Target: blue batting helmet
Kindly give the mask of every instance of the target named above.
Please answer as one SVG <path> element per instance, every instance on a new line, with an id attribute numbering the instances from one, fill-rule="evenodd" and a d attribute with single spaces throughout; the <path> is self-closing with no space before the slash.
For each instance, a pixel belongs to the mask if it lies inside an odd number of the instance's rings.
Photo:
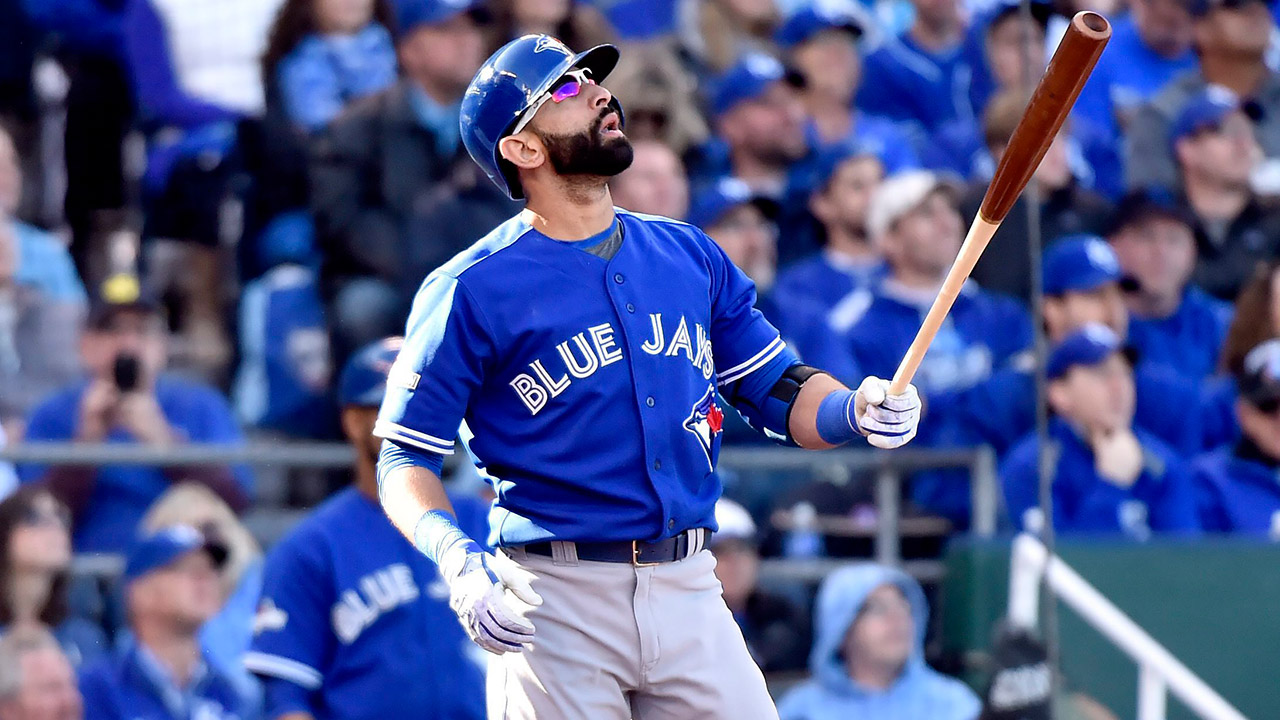
<path id="1" fill-rule="evenodd" d="M 524 195 L 514 167 L 500 156 L 499 142 L 538 98 L 569 70 L 579 68 L 589 69 L 593 80 L 600 82 L 614 69 L 620 53 L 614 45 L 600 45 L 576 55 L 558 39 L 545 35 L 527 35 L 509 42 L 493 54 L 481 67 L 466 90 L 460 108 L 460 126 L 463 142 L 473 160 L 481 167 L 492 181 L 505 190 L 512 199 L 522 199 Z M 615 100 L 614 105 L 621 121 L 622 110 Z"/>

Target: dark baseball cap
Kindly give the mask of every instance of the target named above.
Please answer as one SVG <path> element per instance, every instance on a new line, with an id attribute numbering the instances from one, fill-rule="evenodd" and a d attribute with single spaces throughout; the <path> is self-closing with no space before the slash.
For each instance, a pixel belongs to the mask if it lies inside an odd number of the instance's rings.
<path id="1" fill-rule="evenodd" d="M 126 585 L 153 572 L 167 567 L 189 553 L 202 550 L 209 555 L 215 567 L 220 569 L 225 565 L 229 552 L 225 546 L 209 538 L 193 527 L 186 525 L 173 525 L 138 538 L 128 552 L 123 578 Z"/>
<path id="2" fill-rule="evenodd" d="M 775 82 L 788 81 L 788 72 L 779 60 L 767 54 L 755 52 L 746 54 L 717 80 L 711 103 L 713 116 L 718 117 L 728 112 L 743 102 L 757 99 L 764 95 Z"/>
<path id="3" fill-rule="evenodd" d="M 779 46 L 789 49 L 806 41 L 821 31 L 832 29 L 845 31 L 855 39 L 860 38 L 866 33 L 871 24 L 864 10 L 854 0 L 816 0 L 813 4 L 805 6 L 790 15 L 775 34 L 775 39 Z"/>
<path id="4" fill-rule="evenodd" d="M 385 394 L 388 377 L 403 344 L 403 337 L 389 337 L 366 346 L 360 350 L 350 358 L 343 369 L 338 381 L 338 403 L 342 406 L 376 407 L 380 405 Z"/>
<path id="5" fill-rule="evenodd" d="M 1153 219 L 1160 218 L 1176 221 L 1190 228 L 1195 227 L 1195 219 L 1188 207 L 1178 201 L 1168 189 L 1157 187 L 1135 189 L 1125 194 L 1117 204 L 1109 223 L 1107 235 L 1113 235 L 1131 227 L 1145 223 Z"/>
<path id="6" fill-rule="evenodd" d="M 1118 258 L 1108 243 L 1098 236 L 1090 235 L 1074 235 L 1065 237 L 1052 244 L 1045 253 L 1043 263 L 1043 292 L 1050 296 L 1058 296 L 1068 292 L 1087 292 L 1099 289 L 1108 283 L 1120 281 L 1122 276 Z"/>
<path id="7" fill-rule="evenodd" d="M 482 3 L 477 0 L 394 0 L 393 5 L 395 9 L 399 35 L 403 36 L 420 25 L 436 25 L 445 23 L 457 16 L 465 13 L 477 22 L 484 23 L 488 21 L 490 16 Z"/>
<path id="8" fill-rule="evenodd" d="M 1065 376 L 1074 366 L 1097 366 L 1115 353 L 1122 353 L 1132 366 L 1135 358 L 1115 332 L 1106 326 L 1091 322 L 1067 336 L 1052 349 L 1046 364 L 1046 375 L 1049 380 L 1056 380 Z"/>
<path id="9" fill-rule="evenodd" d="M 706 231 L 717 223 L 732 209 L 742 205 L 753 204 L 769 219 L 776 218 L 780 208 L 778 202 L 753 191 L 745 181 L 732 177 L 723 177 L 694 195 L 690 205 L 688 216 L 689 223 Z"/>
<path id="10" fill-rule="evenodd" d="M 822 149 L 819 153 L 814 164 L 813 191 L 820 191 L 824 189 L 842 165 L 848 160 L 865 157 L 875 158 L 885 165 L 884 156 L 886 149 L 883 142 L 878 139 L 857 139 L 848 141 L 835 143 Z"/>
<path id="11" fill-rule="evenodd" d="M 160 313 L 160 304 L 142 287 L 138 276 L 128 273 L 117 273 L 108 277 L 92 296 L 86 325 L 93 330 L 105 330 L 110 328 L 113 321 L 119 314 L 128 312 L 147 315 L 155 315 Z"/>
<path id="12" fill-rule="evenodd" d="M 1260 344 L 1251 350 L 1245 357 L 1242 371 L 1236 379 L 1241 398 L 1260 408 L 1280 406 L 1280 339 L 1271 339 Z"/>
<path id="13" fill-rule="evenodd" d="M 1021 12 L 1022 4 L 1017 0 L 999 0 L 995 5 L 986 24 L 987 30 L 1011 15 Z M 1031 0 L 1029 9 L 1032 19 L 1043 28 L 1047 27 L 1049 21 L 1053 14 L 1053 4 L 1045 0 Z"/>

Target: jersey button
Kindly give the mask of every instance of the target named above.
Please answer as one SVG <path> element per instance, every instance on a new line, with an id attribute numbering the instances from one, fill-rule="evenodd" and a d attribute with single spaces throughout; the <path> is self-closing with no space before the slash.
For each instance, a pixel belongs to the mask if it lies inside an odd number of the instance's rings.
<path id="1" fill-rule="evenodd" d="M 613 280 L 618 284 L 622 284 L 625 280 L 624 276 L 620 273 L 615 273 Z"/>
<path id="2" fill-rule="evenodd" d="M 635 308 L 634 304 L 630 303 L 627 303 L 626 308 L 629 313 L 633 313 L 635 312 Z"/>
<path id="3" fill-rule="evenodd" d="M 668 527 L 669 529 L 673 529 L 675 525 L 675 521 L 674 519 L 670 519 L 668 523 Z"/>
<path id="4" fill-rule="evenodd" d="M 652 396 L 646 397 L 646 405 L 651 408 L 655 406 L 655 400 Z"/>
<path id="5" fill-rule="evenodd" d="M 661 470 L 662 464 L 661 460 L 655 460 L 653 466 L 655 470 Z"/>

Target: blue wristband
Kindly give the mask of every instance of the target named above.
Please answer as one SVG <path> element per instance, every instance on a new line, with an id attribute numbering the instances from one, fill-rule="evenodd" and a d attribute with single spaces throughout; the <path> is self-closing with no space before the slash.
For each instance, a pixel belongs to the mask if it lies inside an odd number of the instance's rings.
<path id="1" fill-rule="evenodd" d="M 430 510 L 423 514 L 414 527 L 414 546 L 445 571 L 446 555 L 455 548 L 462 548 L 465 554 L 484 552 L 482 548 L 458 527 L 454 516 L 450 513 L 440 510 Z"/>
<path id="2" fill-rule="evenodd" d="M 815 421 L 818 434 L 826 442 L 833 445 L 840 445 L 862 435 L 853 424 L 853 407 L 855 392 L 846 389 L 832 391 L 822 400 L 817 411 Z"/>

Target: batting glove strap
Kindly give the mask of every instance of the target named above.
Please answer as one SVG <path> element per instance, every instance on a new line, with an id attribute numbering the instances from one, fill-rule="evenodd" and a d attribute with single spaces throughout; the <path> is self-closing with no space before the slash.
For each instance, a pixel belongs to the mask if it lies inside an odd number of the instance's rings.
<path id="1" fill-rule="evenodd" d="M 533 574 L 516 565 L 504 556 L 482 553 L 466 558 L 464 570 L 450 585 L 450 604 L 470 638 L 483 649 L 495 654 L 520 651 L 534 639 L 534 626 L 525 616 L 528 610 L 541 604 L 542 600 L 532 588 Z"/>

